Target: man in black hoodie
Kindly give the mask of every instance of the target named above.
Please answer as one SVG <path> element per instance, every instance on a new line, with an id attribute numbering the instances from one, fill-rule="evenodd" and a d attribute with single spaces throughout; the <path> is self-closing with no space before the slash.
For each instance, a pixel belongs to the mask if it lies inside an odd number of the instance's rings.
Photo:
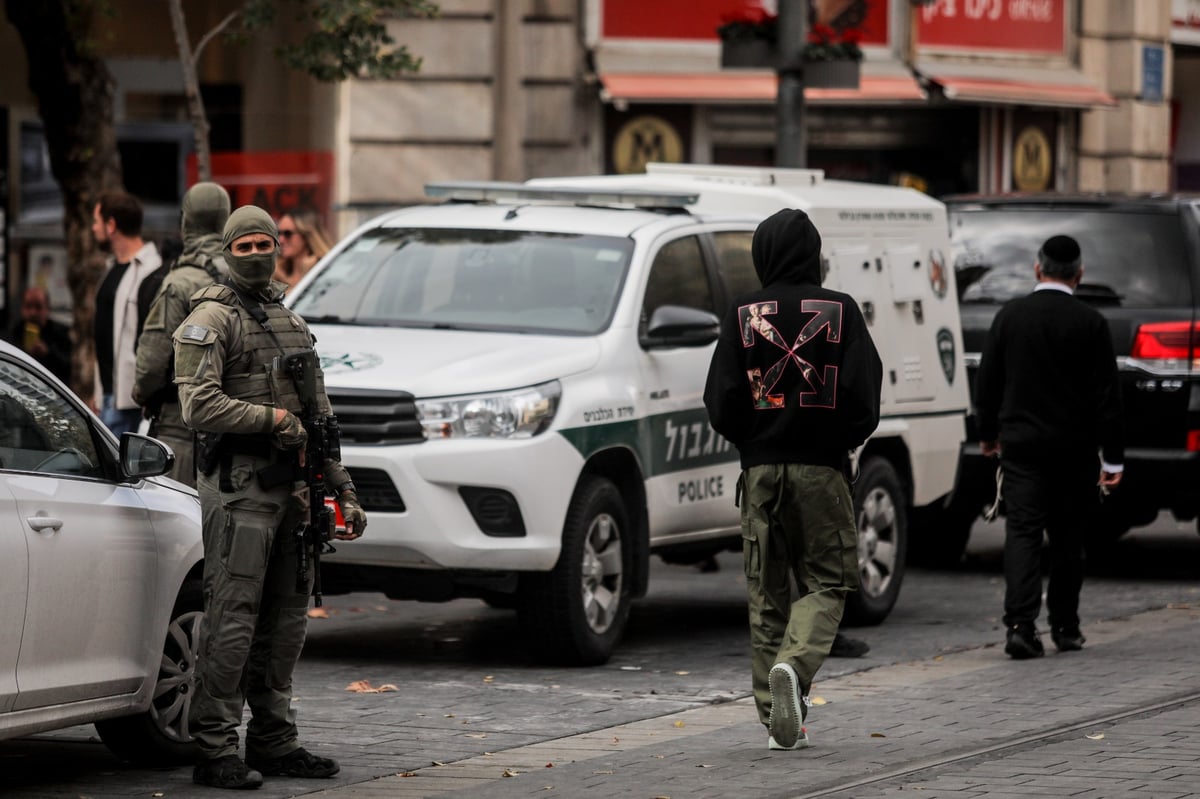
<path id="1" fill-rule="evenodd" d="M 737 447 L 743 472 L 740 481 L 744 560 L 749 597 L 753 690 L 760 719 L 768 728 L 770 749 L 799 749 L 809 745 L 805 726 L 809 689 L 837 633 L 847 594 L 858 587 L 857 533 L 846 469 L 849 453 L 867 439 L 879 422 L 882 365 L 857 303 L 848 294 L 821 288 L 821 237 L 804 211 L 783 209 L 761 223 L 753 237 L 752 257 L 763 288 L 738 296 L 724 319 L 703 395 L 713 428 Z M 792 603 L 789 576 L 794 575 L 801 597 Z"/>

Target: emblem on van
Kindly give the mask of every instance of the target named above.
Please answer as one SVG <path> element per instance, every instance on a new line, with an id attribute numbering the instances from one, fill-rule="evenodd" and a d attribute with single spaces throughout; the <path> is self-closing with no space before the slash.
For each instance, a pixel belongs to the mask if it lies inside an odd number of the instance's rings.
<path id="1" fill-rule="evenodd" d="M 956 349 L 953 334 L 949 329 L 943 327 L 937 331 L 936 339 L 940 363 L 948 383 L 953 384 L 956 362 Z"/>
<path id="2" fill-rule="evenodd" d="M 335 355 L 321 355 L 321 370 L 327 375 L 341 372 L 360 371 L 372 368 L 381 364 L 383 359 L 378 355 L 369 353 L 342 353 Z"/>
<path id="3" fill-rule="evenodd" d="M 930 251 L 929 276 L 931 287 L 936 297 L 941 299 L 945 297 L 948 289 L 948 281 L 945 258 L 940 249 L 934 249 Z"/>

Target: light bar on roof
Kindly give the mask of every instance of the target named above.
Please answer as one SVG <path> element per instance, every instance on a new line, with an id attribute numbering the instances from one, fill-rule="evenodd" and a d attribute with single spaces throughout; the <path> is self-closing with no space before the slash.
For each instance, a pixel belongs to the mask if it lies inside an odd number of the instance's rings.
<path id="1" fill-rule="evenodd" d="M 621 190 L 605 190 L 593 187 L 533 186 L 524 183 L 483 181 L 479 182 L 449 181 L 425 184 L 425 193 L 431 197 L 439 197 L 459 201 L 503 201 L 552 202 L 603 205 L 626 205 L 645 208 L 677 208 L 695 204 L 700 196 L 696 193 L 648 191 L 627 189 Z"/>

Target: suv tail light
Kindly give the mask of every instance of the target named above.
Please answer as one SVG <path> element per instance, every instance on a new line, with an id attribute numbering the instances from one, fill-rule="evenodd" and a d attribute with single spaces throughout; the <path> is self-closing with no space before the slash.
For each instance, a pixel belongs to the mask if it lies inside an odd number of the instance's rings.
<path id="1" fill-rule="evenodd" d="M 1189 452 L 1200 452 L 1200 430 L 1189 430 L 1187 436 L 1187 440 L 1186 447 Z"/>
<path id="2" fill-rule="evenodd" d="M 1170 365 L 1180 368 L 1187 368 L 1200 350 L 1200 323 L 1192 322 L 1160 322 L 1140 325 L 1137 330 L 1130 354 L 1134 359 L 1175 362 Z"/>

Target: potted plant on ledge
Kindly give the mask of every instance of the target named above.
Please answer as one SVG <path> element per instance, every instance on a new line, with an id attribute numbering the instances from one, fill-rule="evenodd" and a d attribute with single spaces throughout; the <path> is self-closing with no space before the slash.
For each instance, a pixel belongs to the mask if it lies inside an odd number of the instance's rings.
<path id="1" fill-rule="evenodd" d="M 716 30 L 722 44 L 721 63 L 722 68 L 773 68 L 776 63 L 778 24 L 778 16 L 759 8 L 748 8 L 722 17 L 722 23 Z"/>
<path id="2" fill-rule="evenodd" d="M 800 53 L 800 58 L 803 63 L 805 85 L 814 88 L 839 88 L 858 89 L 860 82 L 860 65 L 863 55 L 860 45 L 862 36 L 859 30 L 852 28 L 838 30 L 827 25 L 814 24 L 809 31 L 806 42 Z"/>

